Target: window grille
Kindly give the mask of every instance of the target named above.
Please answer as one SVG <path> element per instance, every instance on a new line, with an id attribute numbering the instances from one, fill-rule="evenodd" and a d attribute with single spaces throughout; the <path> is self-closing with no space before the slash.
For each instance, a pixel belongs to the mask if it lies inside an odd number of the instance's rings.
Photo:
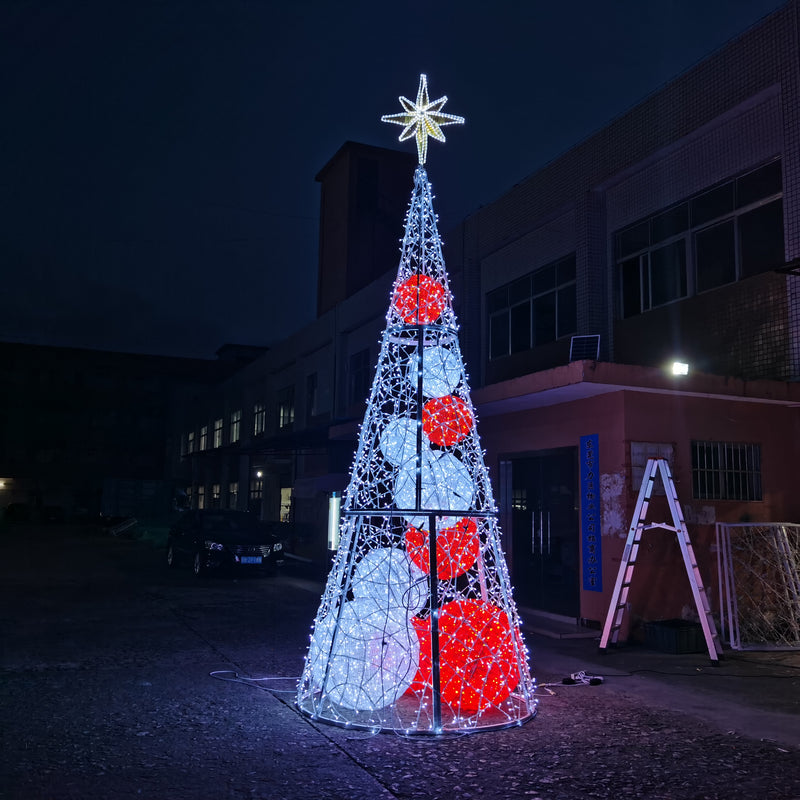
<path id="1" fill-rule="evenodd" d="M 694 499 L 757 501 L 762 500 L 761 456 L 760 445 L 724 442 L 712 442 L 692 441 L 692 471 L 693 495 Z"/>

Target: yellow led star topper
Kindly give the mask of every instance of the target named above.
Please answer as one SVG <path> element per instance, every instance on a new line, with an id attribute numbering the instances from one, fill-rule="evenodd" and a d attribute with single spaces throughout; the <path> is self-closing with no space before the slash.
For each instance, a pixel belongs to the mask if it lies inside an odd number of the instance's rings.
<path id="1" fill-rule="evenodd" d="M 420 165 L 425 165 L 427 151 L 427 140 L 429 135 L 442 142 L 446 141 L 440 126 L 451 124 L 464 124 L 465 118 L 440 112 L 447 101 L 447 95 L 432 102 L 429 101 L 426 75 L 421 73 L 416 103 L 403 96 L 398 99 L 406 112 L 382 116 L 381 121 L 405 126 L 399 137 L 399 141 L 404 141 L 415 135 Z"/>

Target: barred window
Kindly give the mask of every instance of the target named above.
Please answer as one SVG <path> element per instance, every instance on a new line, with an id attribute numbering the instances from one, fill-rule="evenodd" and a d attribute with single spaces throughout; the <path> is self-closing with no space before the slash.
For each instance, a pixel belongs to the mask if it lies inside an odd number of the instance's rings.
<path id="1" fill-rule="evenodd" d="M 694 499 L 757 501 L 762 500 L 761 456 L 760 445 L 739 443 L 692 441 L 692 471 L 693 495 Z"/>

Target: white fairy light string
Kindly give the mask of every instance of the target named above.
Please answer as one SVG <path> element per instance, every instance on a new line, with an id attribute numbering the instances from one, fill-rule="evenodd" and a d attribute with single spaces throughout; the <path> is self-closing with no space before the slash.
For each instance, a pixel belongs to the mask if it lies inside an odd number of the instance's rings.
<path id="1" fill-rule="evenodd" d="M 297 705 L 304 714 L 335 724 L 408 733 L 460 732 L 521 724 L 535 714 L 534 688 L 500 539 L 497 515 L 458 340 L 458 332 L 425 165 L 428 135 L 444 142 L 441 125 L 464 122 L 463 118 L 440 113 L 447 97 L 429 102 L 426 77 L 422 74 L 416 103 L 400 97 L 405 112 L 381 118 L 404 126 L 400 141 L 416 136 L 419 157 L 397 275 L 392 292 L 377 366 L 342 507 L 340 543 L 314 623 L 304 671 L 298 686 Z"/>

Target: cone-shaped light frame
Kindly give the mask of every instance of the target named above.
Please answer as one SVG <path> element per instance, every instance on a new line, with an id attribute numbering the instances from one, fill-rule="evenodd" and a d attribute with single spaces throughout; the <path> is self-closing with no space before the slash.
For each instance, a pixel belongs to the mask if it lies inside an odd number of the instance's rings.
<path id="1" fill-rule="evenodd" d="M 535 714 L 534 688 L 500 539 L 496 508 L 477 431 L 477 424 L 458 341 L 457 329 L 426 169 L 420 165 L 416 170 L 397 277 L 392 291 L 378 363 L 342 508 L 340 543 L 314 624 L 305 666 L 298 688 L 297 705 L 304 714 L 331 723 L 373 730 L 438 734 L 520 725 Z"/>

